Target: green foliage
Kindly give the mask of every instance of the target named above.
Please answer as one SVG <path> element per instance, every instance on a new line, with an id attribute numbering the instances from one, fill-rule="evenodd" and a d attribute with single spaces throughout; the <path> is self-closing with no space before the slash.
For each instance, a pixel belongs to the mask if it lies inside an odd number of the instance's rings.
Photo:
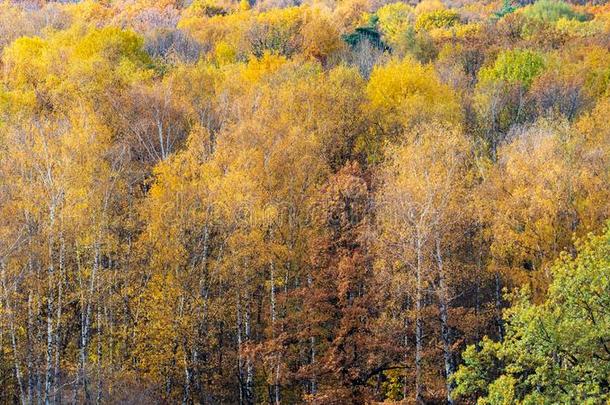
<path id="1" fill-rule="evenodd" d="M 387 4 L 376 11 L 376 15 L 378 18 L 378 25 L 380 30 L 390 45 L 395 46 L 411 24 L 414 17 L 413 8 L 405 3 L 401 2 Z"/>
<path id="2" fill-rule="evenodd" d="M 567 36 L 572 37 L 593 37 L 602 33 L 603 31 L 603 24 L 597 21 L 587 21 L 571 20 L 562 18 L 556 22 L 555 26 L 558 31 Z"/>
<path id="3" fill-rule="evenodd" d="M 374 15 L 371 16 L 368 24 L 364 26 L 358 27 L 350 34 L 343 35 L 343 39 L 350 47 L 355 48 L 364 41 L 368 41 L 372 45 L 377 48 L 383 50 L 389 50 L 388 46 L 382 41 L 380 33 L 377 26 L 378 17 Z"/>
<path id="4" fill-rule="evenodd" d="M 513 84 L 517 83 L 522 85 L 526 88 L 530 87 L 533 81 L 545 69 L 545 58 L 541 53 L 529 50 L 512 50 L 501 52 L 492 66 L 480 70 L 479 77 L 481 81 L 498 80 Z"/>
<path id="5" fill-rule="evenodd" d="M 409 26 L 402 36 L 398 47 L 396 48 L 405 54 L 412 54 L 416 59 L 422 63 L 429 63 L 437 57 L 439 51 L 430 35 L 425 31 L 417 32 L 413 26 Z"/>
<path id="6" fill-rule="evenodd" d="M 454 378 L 458 383 L 454 392 L 457 397 L 464 397 L 472 394 L 485 392 L 490 381 L 496 380 L 499 376 L 497 370 L 500 369 L 502 364 L 497 355 L 498 352 L 501 348 L 501 343 L 492 341 L 486 335 L 478 345 L 469 345 L 462 354 L 463 365 L 455 372 Z"/>
<path id="7" fill-rule="evenodd" d="M 562 18 L 570 20 L 574 19 L 576 20 L 583 21 L 587 19 L 585 15 L 575 12 L 571 6 L 563 1 L 551 0 L 538 0 L 537 2 L 523 10 L 523 14 L 527 17 L 536 20 L 546 22 L 555 22 Z"/>
<path id="8" fill-rule="evenodd" d="M 503 5 L 501 9 L 494 13 L 494 17 L 498 19 L 503 17 L 514 12 L 517 8 L 512 2 L 511 0 L 504 0 Z"/>
<path id="9" fill-rule="evenodd" d="M 385 393 L 384 395 L 386 399 L 393 401 L 399 401 L 404 398 L 403 391 L 403 387 L 401 381 L 402 377 L 400 371 L 394 370 L 390 370 L 383 373 L 386 380 L 382 384 L 382 388 Z"/>
<path id="10" fill-rule="evenodd" d="M 502 342 L 494 342 L 486 338 L 476 347 L 471 345 L 463 354 L 464 363 L 455 375 L 457 386 L 456 392 L 461 396 L 482 395 L 477 403 L 493 405 L 506 404 L 569 403 L 592 404 L 602 403 L 610 399 L 608 380 L 610 372 L 610 258 L 610 224 L 603 235 L 591 236 L 577 244 L 578 255 L 574 258 L 565 252 L 552 269 L 554 278 L 545 301 L 538 305 L 530 303 L 527 292 L 523 290 L 512 295 L 513 306 L 505 312 L 506 336 Z"/>

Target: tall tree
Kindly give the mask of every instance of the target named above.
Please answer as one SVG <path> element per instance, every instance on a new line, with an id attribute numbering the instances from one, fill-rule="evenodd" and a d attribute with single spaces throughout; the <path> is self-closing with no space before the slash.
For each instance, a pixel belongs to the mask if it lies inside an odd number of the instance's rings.
<path id="1" fill-rule="evenodd" d="M 396 299 L 402 302 L 404 325 L 414 322 L 415 330 L 414 372 L 415 378 L 415 400 L 419 403 L 425 403 L 424 357 L 427 344 L 425 340 L 431 333 L 425 331 L 427 320 L 427 307 L 433 298 L 437 303 L 440 322 L 440 336 L 443 346 L 444 370 L 447 380 L 447 401 L 452 403 L 450 378 L 454 370 L 453 336 L 449 308 L 457 291 L 453 283 L 459 283 L 467 268 L 459 256 L 460 240 L 466 234 L 469 224 L 467 193 L 469 185 L 470 146 L 461 132 L 438 125 L 431 125 L 409 133 L 410 142 L 389 149 L 389 160 L 384 165 L 380 174 L 381 187 L 378 197 L 379 247 L 382 264 L 389 267 L 397 279 L 402 280 L 405 289 Z"/>

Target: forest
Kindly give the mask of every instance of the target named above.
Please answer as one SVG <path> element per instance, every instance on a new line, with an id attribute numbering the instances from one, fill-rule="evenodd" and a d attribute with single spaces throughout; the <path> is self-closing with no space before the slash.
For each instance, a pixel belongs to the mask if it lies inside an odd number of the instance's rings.
<path id="1" fill-rule="evenodd" d="M 610 404 L 610 5 L 601 0 L 91 0 L 78 1 L 2 0 L 0 7 L 0 404 L 339 404 L 466 404 L 493 405 Z"/>

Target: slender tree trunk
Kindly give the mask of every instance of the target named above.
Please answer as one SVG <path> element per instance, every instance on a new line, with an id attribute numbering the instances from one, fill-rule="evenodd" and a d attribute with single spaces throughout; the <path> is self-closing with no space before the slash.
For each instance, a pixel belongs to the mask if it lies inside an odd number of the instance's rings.
<path id="1" fill-rule="evenodd" d="M 270 305 L 271 317 L 272 339 L 275 339 L 276 309 L 275 284 L 274 264 L 272 262 L 270 265 Z M 280 354 L 275 352 L 275 363 L 273 381 L 270 402 L 276 405 L 279 405 L 280 401 L 279 373 L 280 369 Z"/>
<path id="2" fill-rule="evenodd" d="M 103 361 L 102 342 L 102 336 L 101 313 L 101 305 L 98 304 L 96 307 L 96 315 L 97 337 L 97 381 L 96 404 L 98 405 L 102 403 L 103 389 L 102 362 Z"/>
<path id="3" fill-rule="evenodd" d="M 247 405 L 251 405 L 254 404 L 253 391 L 253 385 L 254 373 L 252 361 L 249 355 L 246 359 L 246 369 L 245 400 Z M 248 301 L 246 305 L 244 316 L 244 336 L 247 343 L 251 340 L 251 313 L 250 302 Z"/>
<path id="4" fill-rule="evenodd" d="M 53 310 L 52 297 L 53 287 L 51 279 L 52 272 L 49 269 L 49 280 L 48 285 L 49 289 L 47 299 L 47 314 L 46 318 L 47 328 L 46 357 L 44 394 L 44 401 L 45 405 L 50 403 L 52 385 L 53 383 L 53 344 L 54 340 L 53 335 Z"/>
<path id="5" fill-rule="evenodd" d="M 455 404 L 452 397 L 453 385 L 451 378 L 454 372 L 454 366 L 451 336 L 451 332 L 449 324 L 448 306 L 449 304 L 447 287 L 446 283 L 444 266 L 440 241 L 437 237 L 436 244 L 436 258 L 438 270 L 439 284 L 438 294 L 439 310 L 441 325 L 441 337 L 443 344 L 444 364 L 446 380 L 447 400 L 448 405 Z"/>
<path id="6" fill-rule="evenodd" d="M 199 282 L 200 290 L 200 297 L 202 302 L 199 322 L 197 330 L 197 340 L 195 344 L 192 356 L 193 374 L 191 377 L 194 386 L 193 388 L 200 402 L 205 403 L 206 398 L 205 391 L 206 388 L 205 383 L 202 379 L 202 374 L 200 364 L 204 364 L 207 354 L 203 348 L 199 350 L 205 339 L 208 333 L 208 317 L 207 313 L 208 309 L 209 282 L 210 276 L 208 268 L 209 268 L 210 234 L 209 227 L 206 223 L 203 230 L 202 262 L 201 263 L 202 275 Z M 212 210 L 208 208 L 208 214 Z"/>
<path id="7" fill-rule="evenodd" d="M 316 362 L 316 350 L 315 346 L 316 342 L 315 340 L 315 336 L 311 335 L 309 339 L 310 364 L 313 372 L 315 368 L 314 366 Z M 310 382 L 310 387 L 309 387 L 311 395 L 316 395 L 317 391 L 317 381 L 315 375 L 312 375 Z M 313 285 L 313 281 L 311 273 L 307 277 L 308 288 L 311 289 Z"/>
<path id="8" fill-rule="evenodd" d="M 100 243 L 97 239 L 94 245 L 94 254 L 92 270 L 89 282 L 88 293 L 83 292 L 81 298 L 82 302 L 81 307 L 81 336 L 80 359 L 80 381 L 85 397 L 85 401 L 88 402 L 91 400 L 88 384 L 87 369 L 87 360 L 91 318 L 93 294 L 95 290 L 97 274 L 99 265 L 100 253 Z M 84 288 L 83 284 L 80 288 Z"/>
<path id="9" fill-rule="evenodd" d="M 48 257 L 49 263 L 47 273 L 47 285 L 48 289 L 47 298 L 47 309 L 46 318 L 47 330 L 46 355 L 45 380 L 44 391 L 44 401 L 45 405 L 50 403 L 51 390 L 53 382 L 52 380 L 53 362 L 53 293 L 54 289 L 53 280 L 54 271 L 53 252 L 53 236 L 55 217 L 54 207 L 51 207 L 49 218 L 48 251 Z"/>
<path id="10" fill-rule="evenodd" d="M 498 337 L 503 340 L 504 334 L 504 330 L 502 316 L 502 303 L 501 288 L 502 290 L 500 274 L 497 271 L 495 274 L 495 306 L 496 314 L 495 312 Z"/>
<path id="11" fill-rule="evenodd" d="M 14 313 L 9 298 L 9 291 L 6 279 L 6 270 L 4 262 L 0 262 L 0 268 L 2 280 L 3 299 L 5 308 L 7 309 L 8 315 L 9 329 L 11 344 L 11 348 L 13 352 L 13 367 L 19 391 L 19 400 L 22 405 L 26 405 L 27 401 L 25 395 L 21 367 L 18 354 L 18 349 L 14 319 Z"/>
<path id="12" fill-rule="evenodd" d="M 481 338 L 481 333 L 480 329 L 481 321 L 481 280 L 482 264 L 483 260 L 482 255 L 482 244 L 483 243 L 479 242 L 477 247 L 476 258 L 476 267 L 475 284 L 476 282 L 475 291 L 475 310 L 476 328 L 475 337 L 477 341 Z"/>
<path id="13" fill-rule="evenodd" d="M 61 395 L 58 388 L 60 385 L 60 374 L 59 372 L 60 368 L 61 336 L 60 338 L 61 329 L 62 309 L 63 289 L 65 258 L 65 243 L 63 233 L 60 233 L 60 247 L 58 268 L 59 272 L 57 284 L 56 326 L 55 327 L 56 331 L 54 339 L 55 341 L 55 358 L 54 363 L 53 378 L 56 385 L 53 402 L 57 404 L 61 402 Z"/>
<path id="14" fill-rule="evenodd" d="M 409 363 L 409 341 L 408 337 L 409 333 L 409 321 L 407 317 L 405 317 L 404 322 L 404 339 L 403 344 L 405 348 L 405 365 Z M 405 371 L 403 385 L 403 398 L 406 400 L 408 397 L 409 392 L 408 383 L 408 370 L 405 366 Z"/>
<path id="15" fill-rule="evenodd" d="M 184 390 L 182 404 L 186 405 L 192 402 L 190 400 L 191 383 L 191 373 L 189 367 L 189 363 L 187 351 L 187 347 L 186 342 L 183 341 L 184 353 L 184 372 L 185 376 Z"/>
<path id="16" fill-rule="evenodd" d="M 423 346 L 423 321 L 422 317 L 423 303 L 423 254 L 422 249 L 423 249 L 421 236 L 417 234 L 416 245 L 416 300 L 416 327 L 415 338 L 416 342 L 415 361 L 416 382 L 415 383 L 415 399 L 417 404 L 424 404 L 423 393 L 422 368 Z"/>
<path id="17" fill-rule="evenodd" d="M 32 292 L 30 291 L 28 295 L 28 299 L 27 306 L 28 310 L 27 333 L 28 337 L 27 340 L 28 347 L 27 348 L 27 371 L 28 375 L 27 392 L 27 403 L 31 404 L 33 400 L 33 394 L 35 381 L 34 380 L 34 369 L 32 348 L 34 339 L 32 337 L 34 326 L 32 308 Z"/>
<path id="18" fill-rule="evenodd" d="M 521 118 L 521 116 L 524 106 L 524 101 L 525 103 L 524 97 L 524 93 L 525 91 L 522 85 L 519 88 L 519 99 L 517 111 L 514 123 L 515 122 L 519 123 Z"/>
<path id="19" fill-rule="evenodd" d="M 279 360 L 279 354 L 278 356 L 277 363 L 275 369 L 275 374 L 274 378 L 275 380 L 274 391 L 275 401 L 275 405 L 279 405 L 280 403 L 280 387 L 278 382 L 279 382 L 280 367 Z"/>
<path id="20" fill-rule="evenodd" d="M 238 365 L 239 394 L 239 401 L 240 405 L 242 405 L 245 403 L 244 392 L 245 394 L 244 374 L 243 370 L 242 347 L 243 344 L 242 339 L 242 322 L 241 299 L 238 292 L 237 301 L 237 343 Z"/>

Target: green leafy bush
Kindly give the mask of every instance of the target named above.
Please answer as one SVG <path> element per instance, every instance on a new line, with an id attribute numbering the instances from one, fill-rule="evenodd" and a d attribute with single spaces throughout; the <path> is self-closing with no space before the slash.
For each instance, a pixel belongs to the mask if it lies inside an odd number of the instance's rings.
<path id="1" fill-rule="evenodd" d="M 518 83 L 522 84 L 527 88 L 531 87 L 532 82 L 544 69 L 545 65 L 545 61 L 544 57 L 541 53 L 529 50 L 508 50 L 500 53 L 492 66 L 482 69 L 479 76 L 481 81 L 497 80 L 501 80 L 511 84 Z"/>
<path id="2" fill-rule="evenodd" d="M 575 258 L 566 253 L 557 262 L 552 270 L 554 280 L 549 288 L 547 300 L 539 305 L 531 304 L 526 291 L 520 291 L 512 296 L 513 306 L 505 312 L 506 334 L 504 341 L 496 342 L 486 338 L 476 347 L 471 345 L 463 354 L 464 363 L 455 374 L 457 385 L 455 394 L 461 396 L 481 396 L 477 404 L 600 404 L 610 400 L 610 389 L 607 384 L 610 370 L 610 227 L 600 236 L 593 236 L 577 244 L 578 254 Z"/>
<path id="3" fill-rule="evenodd" d="M 527 17 L 535 20 L 547 22 L 555 22 L 563 18 L 570 20 L 574 19 L 576 20 L 583 21 L 587 19 L 585 15 L 575 12 L 570 5 L 562 1 L 550 0 L 540 0 L 532 5 L 524 9 L 523 13 Z"/>

